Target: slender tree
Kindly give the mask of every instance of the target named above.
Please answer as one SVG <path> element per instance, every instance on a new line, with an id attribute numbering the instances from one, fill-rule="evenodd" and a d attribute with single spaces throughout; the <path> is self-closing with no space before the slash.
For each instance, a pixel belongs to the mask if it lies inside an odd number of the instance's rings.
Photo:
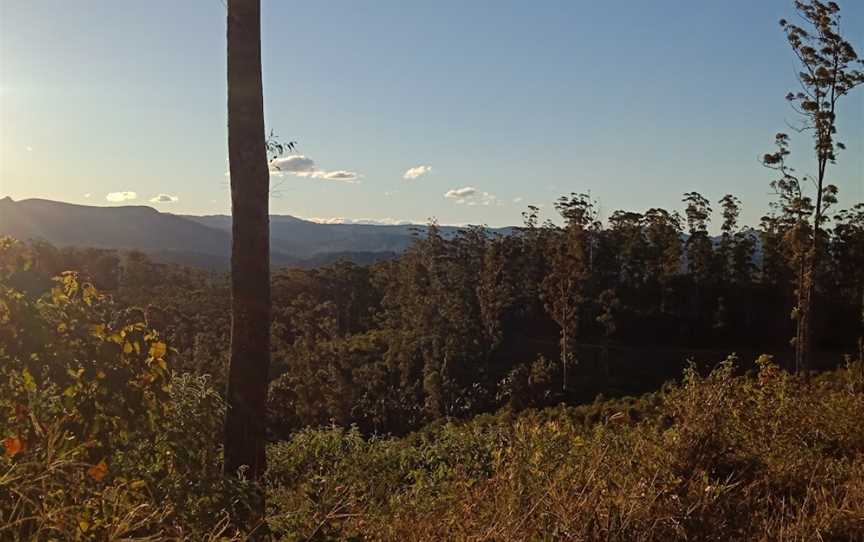
<path id="1" fill-rule="evenodd" d="M 685 246 L 688 269 L 696 283 L 704 283 L 710 275 L 710 264 L 712 256 L 712 241 L 708 233 L 708 226 L 712 211 L 709 200 L 697 192 L 684 193 L 683 202 L 687 204 L 685 209 L 686 221 L 688 228 L 688 236 Z"/>
<path id="2" fill-rule="evenodd" d="M 864 82 L 864 74 L 861 70 L 862 63 L 852 45 L 841 35 L 839 7 L 835 2 L 807 1 L 796 0 L 793 5 L 804 26 L 797 25 L 783 19 L 780 24 L 797 59 L 800 70 L 798 74 L 799 91 L 788 93 L 786 97 L 802 121 L 796 131 L 812 133 L 816 163 L 816 175 L 812 179 L 816 189 L 810 246 L 804 257 L 804 265 L 800 309 L 806 311 L 800 316 L 803 326 L 799 335 L 800 344 L 795 348 L 801 353 L 797 357 L 797 370 L 806 370 L 809 364 L 815 292 L 819 267 L 823 251 L 822 227 L 826 220 L 826 209 L 836 194 L 836 187 L 826 184 L 827 165 L 835 163 L 837 152 L 845 148 L 836 138 L 837 104 L 840 98 Z M 769 167 L 777 164 L 776 153 L 765 155 L 763 162 Z"/>
<path id="3" fill-rule="evenodd" d="M 232 475 L 242 467 L 248 468 L 247 477 L 259 480 L 265 469 L 265 426 L 270 343 L 271 302 L 269 244 L 269 178 L 263 108 L 260 27 L 260 0 L 228 0 L 227 9 L 228 137 L 233 226 L 231 270 L 232 304 L 230 359 L 227 395 L 228 411 L 225 424 L 224 467 L 226 474 Z"/>
<path id="4" fill-rule="evenodd" d="M 544 303 L 549 314 L 560 328 L 560 347 L 562 370 L 562 389 L 567 390 L 567 368 L 573 356 L 573 342 L 578 331 L 580 306 L 584 299 L 585 283 L 590 276 L 588 229 L 597 218 L 593 203 L 586 194 L 571 194 L 570 198 L 563 195 L 556 204 L 556 209 L 565 221 L 564 229 L 559 229 L 551 224 L 546 226 L 556 232 L 550 236 L 550 269 L 541 285 Z"/>
<path id="5" fill-rule="evenodd" d="M 772 212 L 770 217 L 763 217 L 763 224 L 777 231 L 782 249 L 781 256 L 794 274 L 794 291 L 795 299 L 791 315 L 796 324 L 795 336 L 791 342 L 794 349 L 794 371 L 804 371 L 807 348 L 810 308 L 807 283 L 811 278 L 808 268 L 807 252 L 812 234 L 810 219 L 813 214 L 813 206 L 812 199 L 806 195 L 801 186 L 803 179 L 796 176 L 794 168 L 787 166 L 789 139 L 786 134 L 778 133 L 775 137 L 776 152 L 763 158 L 763 162 L 766 166 L 779 172 L 780 177 L 770 184 L 777 197 L 776 201 L 770 203 Z"/>
<path id="6" fill-rule="evenodd" d="M 654 282 L 658 291 L 660 303 L 659 310 L 661 314 L 667 312 L 670 286 L 680 271 L 682 251 L 681 246 L 681 220 L 678 213 L 670 213 L 664 209 L 652 208 L 647 211 L 644 216 L 644 226 L 647 243 L 646 258 L 646 271 L 652 282 Z"/>

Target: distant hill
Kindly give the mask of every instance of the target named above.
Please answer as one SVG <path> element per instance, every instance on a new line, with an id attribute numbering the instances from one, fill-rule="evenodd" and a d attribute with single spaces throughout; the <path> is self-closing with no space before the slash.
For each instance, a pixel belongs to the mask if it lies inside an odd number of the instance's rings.
<path id="1" fill-rule="evenodd" d="M 338 252 L 398 253 L 403 251 L 410 245 L 412 238 L 412 231 L 419 226 L 413 225 L 321 224 L 304 220 L 288 215 L 271 215 L 271 250 L 288 254 L 305 259 Z M 232 217 L 224 215 L 212 216 L 184 216 L 189 220 L 230 233 Z M 457 228 L 443 227 L 445 234 L 455 233 Z"/>
<path id="2" fill-rule="evenodd" d="M 193 216 L 164 213 L 147 206 L 128 206 L 102 207 L 72 204 L 42 199 L 13 200 L 7 197 L 0 200 L 0 235 L 10 235 L 20 239 L 44 240 L 56 245 L 138 250 L 165 261 L 218 269 L 227 268 L 230 261 L 231 231 L 231 217 L 225 215 Z M 321 224 L 286 215 L 271 215 L 271 261 L 275 265 L 318 266 L 342 259 L 362 264 L 395 257 L 410 245 L 415 230 L 424 226 L 406 225 Z M 444 226 L 441 231 L 447 236 L 455 234 L 459 228 Z M 498 230 L 506 233 L 509 229 Z"/>

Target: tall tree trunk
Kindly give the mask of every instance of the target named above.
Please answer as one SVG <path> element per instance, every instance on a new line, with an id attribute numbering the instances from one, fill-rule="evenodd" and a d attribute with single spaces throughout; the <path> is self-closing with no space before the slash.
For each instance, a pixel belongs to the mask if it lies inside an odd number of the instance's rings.
<path id="1" fill-rule="evenodd" d="M 815 301 L 817 274 L 821 259 L 821 238 L 820 234 L 823 211 L 823 187 L 828 158 L 823 154 L 818 155 L 818 166 L 817 191 L 812 239 L 810 249 L 806 255 L 807 259 L 805 301 L 806 307 L 801 335 L 803 343 L 800 352 L 800 371 L 806 371 L 810 369 L 811 361 L 814 324 L 816 305 Z"/>
<path id="2" fill-rule="evenodd" d="M 269 241 L 269 179 L 264 128 L 260 30 L 260 0 L 228 0 L 227 29 L 228 119 L 228 138 L 232 208 L 232 254 L 231 263 L 232 309 L 230 360 L 227 395 L 228 411 L 225 424 L 224 471 L 231 476 L 242 466 L 248 466 L 247 477 L 258 480 L 265 470 L 265 422 L 268 370 L 270 358 L 270 325 L 271 307 Z"/>

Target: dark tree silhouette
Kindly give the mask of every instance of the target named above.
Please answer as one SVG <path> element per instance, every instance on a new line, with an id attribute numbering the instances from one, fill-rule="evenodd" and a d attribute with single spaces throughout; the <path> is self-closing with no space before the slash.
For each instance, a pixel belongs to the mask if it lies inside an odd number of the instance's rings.
<path id="1" fill-rule="evenodd" d="M 225 426 L 224 471 L 232 475 L 243 466 L 248 467 L 247 477 L 259 480 L 265 469 L 265 427 L 270 351 L 270 328 L 271 306 L 269 243 L 269 177 L 263 111 L 260 29 L 260 0 L 229 0 L 227 6 L 228 137 L 233 228 L 231 271 L 232 304 L 230 362 L 227 397 L 228 409 Z"/>

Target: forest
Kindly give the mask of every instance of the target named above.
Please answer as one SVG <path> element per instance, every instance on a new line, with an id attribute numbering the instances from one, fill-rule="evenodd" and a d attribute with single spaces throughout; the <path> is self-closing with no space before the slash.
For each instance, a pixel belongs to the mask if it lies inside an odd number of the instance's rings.
<path id="1" fill-rule="evenodd" d="M 285 153 L 285 145 L 264 137 L 261 90 L 259 1 L 228 2 L 229 147 L 234 241 L 230 274 L 164 262 L 137 251 L 53 245 L 40 239 L 0 238 L 0 539 L 134 541 L 347 540 L 864 541 L 864 202 L 846 201 L 827 173 L 845 147 L 837 138 L 836 102 L 864 82 L 861 60 L 840 33 L 838 4 L 795 1 L 798 19 L 779 23 L 801 67 L 799 91 L 785 97 L 800 117 L 815 174 L 801 174 L 790 167 L 793 137 L 779 132 L 760 164 L 772 171 L 771 201 L 757 225 L 742 222 L 743 201 L 731 193 L 685 192 L 677 208 L 603 212 L 589 193 L 568 193 L 554 201 L 555 219 L 544 220 L 538 206 L 527 206 L 520 225 L 503 231 L 476 225 L 445 233 L 435 220 L 417 229 L 411 246 L 394 258 L 363 265 L 343 261 L 315 268 L 270 266 L 268 238 L 268 162 Z"/>
<path id="2" fill-rule="evenodd" d="M 537 208 L 525 211 L 525 224 L 512 235 L 491 234 L 478 226 L 446 239 L 432 223 L 418 233 L 413 245 L 400 257 L 368 266 L 340 263 L 315 269 L 282 268 L 273 275 L 272 357 L 268 411 L 270 438 L 286 438 L 299 428 L 331 425 L 356 426 L 362 433 L 403 435 L 437 419 L 469 417 L 508 406 L 515 409 L 590 402 L 599 394 L 611 398 L 653 391 L 681 374 L 690 359 L 709 367 L 736 352 L 747 364 L 763 353 L 774 354 L 790 371 L 795 331 L 795 266 L 808 236 L 788 234 L 804 224 L 796 224 L 794 196 L 782 194 L 756 230 L 738 224 L 741 202 L 730 194 L 717 201 L 720 236 L 709 235 L 712 203 L 698 192 L 685 193 L 682 210 L 614 211 L 605 224 L 597 220 L 595 204 L 584 193 L 561 197 L 556 204 L 562 224 L 537 222 Z M 145 254 L 93 249 L 59 249 L 42 242 L 21 248 L 32 254 L 32 266 L 9 277 L 9 285 L 34 298 L 46 294 L 64 271 L 77 270 L 77 280 L 111 296 L 116 311 L 146 323 L 170 344 L 172 366 L 187 372 L 210 375 L 217 390 L 227 385 L 230 285 L 225 275 L 151 261 Z M 819 280 L 812 368 L 833 368 L 847 357 L 860 358 L 864 314 L 864 203 L 837 212 L 826 236 Z"/>

